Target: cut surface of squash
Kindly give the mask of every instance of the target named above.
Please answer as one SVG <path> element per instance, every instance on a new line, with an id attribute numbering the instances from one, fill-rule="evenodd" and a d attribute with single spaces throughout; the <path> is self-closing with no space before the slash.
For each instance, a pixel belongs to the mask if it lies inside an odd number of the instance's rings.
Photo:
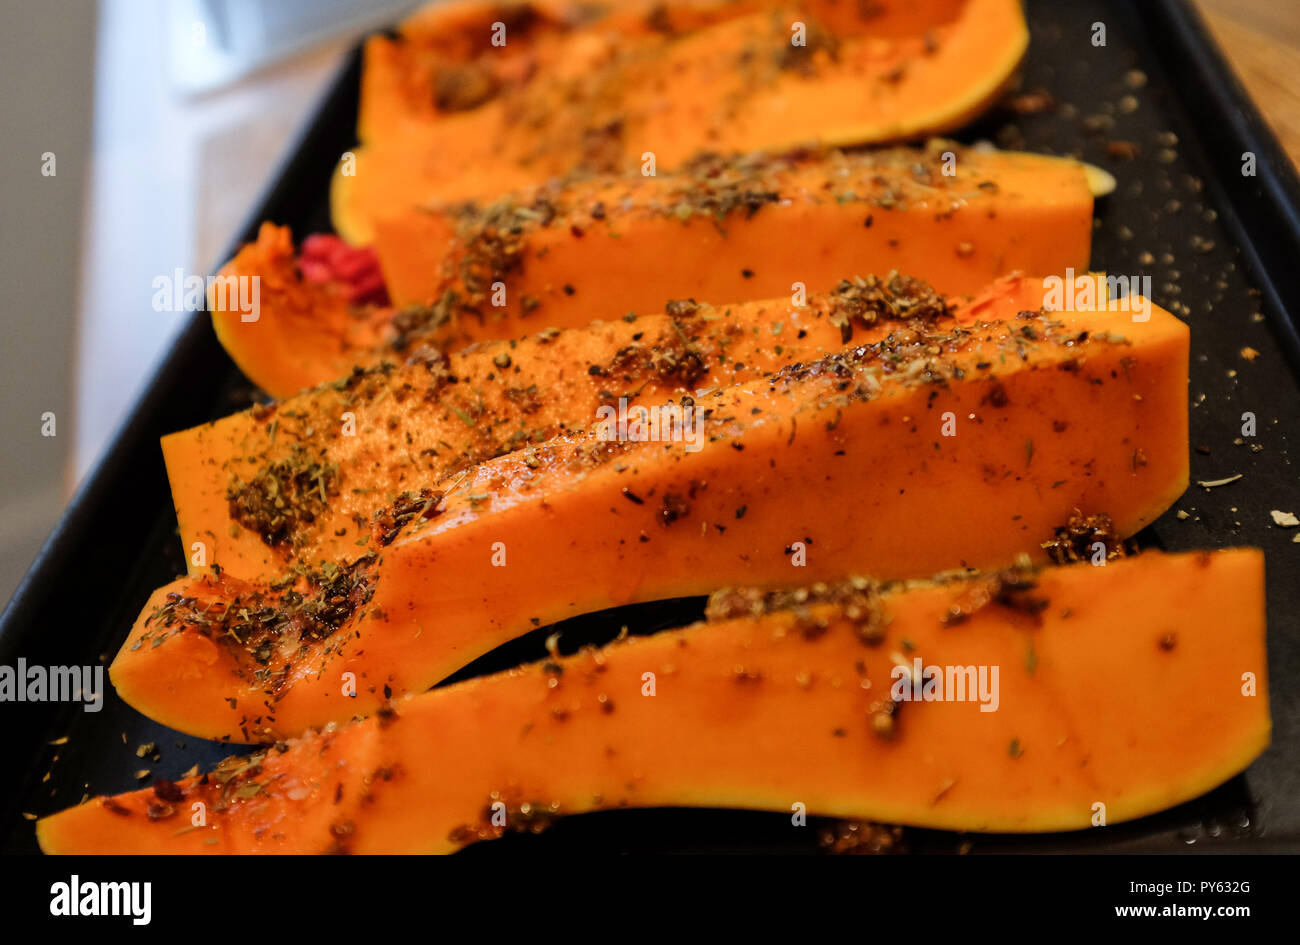
<path id="1" fill-rule="evenodd" d="M 708 593 L 724 584 L 794 585 L 861 572 L 892 580 L 959 567 L 1000 567 L 1038 546 L 1074 509 L 1111 514 L 1119 535 L 1132 535 L 1167 508 L 1187 487 L 1187 326 L 1153 304 L 1146 322 L 1113 311 L 1022 313 L 1009 320 L 963 324 L 942 318 L 925 330 L 878 328 L 843 351 L 752 382 L 694 394 L 690 421 L 669 406 L 656 417 L 659 430 L 604 423 L 478 464 L 401 500 L 375 517 L 383 547 L 327 566 L 291 592 L 239 581 L 228 575 L 182 579 L 156 591 L 109 669 L 122 698 L 150 717 L 189 734 L 243 741 L 271 740 L 377 709 L 387 694 L 423 690 L 498 645 L 535 627 L 621 604 Z"/>
<path id="2" fill-rule="evenodd" d="M 273 397 L 288 397 L 301 390 L 350 374 L 359 351 L 382 350 L 391 336 L 393 312 L 385 305 L 350 298 L 353 286 L 342 279 L 313 280 L 304 273 L 287 228 L 263 222 L 255 241 L 243 247 L 218 273 L 218 279 L 248 280 L 242 284 L 256 287 L 257 307 L 255 314 L 231 307 L 232 293 L 208 299 L 217 339 L 247 377 Z"/>
<path id="3" fill-rule="evenodd" d="M 962 831 L 1028 832 L 1073 830 L 1130 820 L 1196 797 L 1243 770 L 1269 742 L 1262 554 L 1247 549 L 1172 555 L 1149 553 L 1096 567 L 1083 564 L 883 587 L 862 580 L 800 594 L 718 593 L 710 603 L 711 622 L 590 650 L 394 701 L 380 716 L 227 763 L 212 776 L 94 800 L 38 822 L 41 847 L 51 853 L 446 852 L 511 831 L 536 831 L 559 815 L 602 809 L 669 806 L 749 808 L 833 816 Z M 186 830 L 195 801 L 210 810 L 205 827 Z"/>
<path id="4" fill-rule="evenodd" d="M 1011 78 L 1027 47 L 1028 35 L 1019 0 L 889 0 L 865 5 L 809 0 L 801 3 L 744 3 L 725 7 L 722 18 L 687 18 L 666 30 L 634 31 L 595 25 L 566 34 L 546 61 L 505 82 L 499 74 L 527 60 L 528 50 L 472 72 L 461 62 L 412 66 L 387 41 L 374 41 L 368 49 L 361 130 L 366 139 L 350 165 L 335 172 L 331 198 L 334 227 L 348 240 L 361 246 L 372 242 L 376 221 L 428 202 L 486 198 L 577 171 L 623 173 L 672 170 L 701 151 L 738 152 L 815 145 L 841 146 L 911 139 L 959 127 L 990 104 Z M 434 99 L 440 71 L 484 93 L 458 108 L 402 117 L 408 103 Z"/>
<path id="5" fill-rule="evenodd" d="M 846 281 L 837 292 L 811 294 L 803 305 L 782 299 L 722 306 L 676 301 L 666 314 L 622 318 L 584 327 L 480 344 L 442 358 L 412 345 L 406 362 L 355 372 L 342 381 L 163 438 L 162 443 L 182 540 L 194 575 L 214 564 L 238 578 L 275 580 L 293 563 L 356 557 L 371 535 L 371 516 L 410 490 L 419 506 L 418 490 L 482 461 L 595 423 L 601 406 L 652 404 L 700 389 L 754 381 L 791 363 L 813 360 L 843 347 L 848 318 L 860 334 L 871 324 L 922 327 L 948 304 L 918 281 L 898 276 L 885 280 L 863 279 L 870 292 Z M 955 321 L 1010 319 L 1040 304 L 1043 292 L 1038 281 L 1014 276 L 989 285 L 978 298 L 953 307 Z"/>

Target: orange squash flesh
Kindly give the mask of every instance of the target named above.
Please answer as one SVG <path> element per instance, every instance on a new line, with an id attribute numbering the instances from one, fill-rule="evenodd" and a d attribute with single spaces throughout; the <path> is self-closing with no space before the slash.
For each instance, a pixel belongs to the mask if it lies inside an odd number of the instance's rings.
<path id="1" fill-rule="evenodd" d="M 486 342 L 453 354 L 435 371 L 421 361 L 378 369 L 303 393 L 278 405 L 257 408 L 163 438 L 162 443 L 184 548 L 193 574 L 214 563 L 238 578 L 277 578 L 290 562 L 356 557 L 370 535 L 369 516 L 405 490 L 435 482 L 470 465 L 559 434 L 590 427 L 602 402 L 658 403 L 677 393 L 752 381 L 786 365 L 816 358 L 844 346 L 836 293 L 809 295 L 805 306 L 779 300 L 720 306 L 674 304 L 673 315 L 648 315 L 506 341 Z M 988 287 L 977 300 L 956 306 L 957 321 L 1008 319 L 1040 304 L 1043 289 L 1035 281 L 1012 276 Z M 942 304 L 926 288 L 907 278 L 881 284 L 880 320 L 898 328 L 923 304 Z M 295 487 L 312 494 L 324 481 L 329 503 L 280 501 L 263 515 L 254 499 L 269 492 L 288 497 Z M 862 320 L 855 317 L 859 338 L 864 338 Z"/>
<path id="2" fill-rule="evenodd" d="M 399 39 L 375 34 L 364 45 L 357 136 L 364 142 L 391 135 L 406 122 L 427 123 L 471 105 L 475 98 L 490 94 L 503 83 L 521 82 L 533 69 L 554 63 L 577 17 L 572 4 L 533 3 L 509 5 L 483 0 L 471 2 L 441 3 L 423 8 L 399 26 Z M 504 46 L 491 46 L 493 24 L 501 21 L 508 31 Z"/>
<path id="3" fill-rule="evenodd" d="M 478 105 L 424 121 L 377 119 L 371 105 L 364 106 L 363 131 L 371 137 L 333 177 L 331 201 L 334 229 L 355 245 L 370 244 L 376 221 L 428 202 L 483 198 L 577 171 L 638 173 L 650 152 L 657 171 L 672 170 L 700 151 L 741 152 L 818 144 L 836 146 L 904 140 L 956 129 L 990 104 L 1012 75 L 1026 49 L 1028 34 L 1018 0 L 887 0 L 867 6 L 821 0 L 801 2 L 740 4 L 733 15 L 695 29 L 637 38 L 593 28 L 574 32 L 552 62 Z M 795 23 L 807 25 L 807 43 L 793 44 Z M 394 82 L 375 78 L 369 87 L 381 96 Z M 375 54 L 369 66 L 378 69 L 384 57 Z M 375 138 L 376 126 L 389 130 Z"/>
<path id="4" fill-rule="evenodd" d="M 753 383 L 695 394 L 706 440 L 693 452 L 686 442 L 604 442 L 599 428 L 492 459 L 432 486 L 427 502 L 406 514 L 393 542 L 374 555 L 329 568 L 304 604 L 231 578 L 184 578 L 155 592 L 110 668 L 121 697 L 148 716 L 189 734 L 240 741 L 269 740 L 376 710 L 388 692 L 422 691 L 487 651 L 535 627 L 620 604 L 707 593 L 724 584 L 795 584 L 857 572 L 893 579 L 958 567 L 998 567 L 1037 545 L 1075 509 L 1110 513 L 1119 534 L 1132 535 L 1168 507 L 1187 486 L 1187 327 L 1153 305 L 1149 321 L 1134 324 L 1126 312 L 1066 312 L 965 326 L 941 323 L 919 336 L 908 329 Z M 347 672 L 356 680 L 356 698 L 341 695 Z M 326 614 L 322 621 L 304 623 L 304 613 Z"/>
<path id="5" fill-rule="evenodd" d="M 964 0 L 936 0 L 878 3 L 871 9 L 833 2 L 783 3 L 766 0 L 616 0 L 609 2 L 546 0 L 500 3 L 493 0 L 430 3 L 398 26 L 398 37 L 372 36 L 365 48 L 358 133 L 363 143 L 391 135 L 405 124 L 429 124 L 525 88 L 541 72 L 575 77 L 602 66 L 610 48 L 679 36 L 761 12 L 785 8 L 792 25 L 798 18 L 791 13 L 799 9 L 815 16 L 815 22 L 833 34 L 866 32 L 879 43 L 871 50 L 876 57 L 898 54 L 887 42 L 931 36 L 921 49 L 931 56 L 939 49 L 936 30 L 952 23 L 961 12 Z M 825 43 L 814 25 L 809 42 L 811 56 Z M 504 42 L 493 46 L 494 32 L 504 29 Z"/>
<path id="6" fill-rule="evenodd" d="M 576 75 L 598 63 L 608 43 L 627 43 L 661 36 L 666 31 L 682 33 L 770 5 L 762 0 L 723 3 L 716 0 L 621 0 L 606 3 L 540 0 L 504 3 L 494 0 L 430 3 L 400 24 L 396 40 L 382 35 L 371 36 L 365 44 L 357 136 L 363 143 L 394 135 L 406 124 L 429 124 L 471 108 L 498 95 L 516 93 L 543 70 Z M 499 22 L 504 29 L 504 44 L 493 45 L 494 28 Z"/>
<path id="7" fill-rule="evenodd" d="M 356 363 L 356 352 L 374 350 L 385 344 L 391 330 L 392 311 L 386 306 L 349 304 L 344 286 L 336 282 L 312 282 L 299 269 L 289 229 L 263 222 L 256 241 L 245 246 L 218 272 L 221 278 L 257 279 L 259 303 L 256 320 L 245 321 L 242 312 L 224 307 L 219 296 L 208 300 L 215 332 L 226 351 L 249 379 L 274 397 L 289 397 L 301 390 L 348 374 Z"/>
<path id="8" fill-rule="evenodd" d="M 342 376 L 341 363 L 369 365 L 394 356 L 390 342 L 411 337 L 414 322 L 441 347 L 452 349 L 475 340 L 515 337 L 549 327 L 575 327 L 630 311 L 656 311 L 667 297 L 732 302 L 789 295 L 797 282 L 815 292 L 852 273 L 902 271 L 926 280 L 947 295 L 971 294 L 1011 270 L 1040 276 L 1087 269 L 1094 203 L 1082 164 L 1062 159 L 1006 152 L 980 152 L 938 142 L 925 150 L 897 149 L 857 154 L 754 155 L 698 160 L 680 174 L 602 176 L 565 181 L 504 197 L 488 206 L 458 204 L 407 212 L 380 223 L 375 246 L 390 295 L 401 310 L 401 331 L 390 331 L 375 348 L 356 342 L 356 312 L 337 303 L 279 309 L 266 305 L 259 323 L 243 324 L 238 312 L 215 310 L 213 317 L 226 348 L 254 382 L 278 397 Z M 292 260 L 276 253 L 266 260 L 274 282 L 290 281 Z M 244 250 L 237 261 L 246 269 L 255 262 L 257 250 Z M 321 345 L 315 339 L 337 325 L 335 341 Z M 320 352 L 322 362 L 309 374 L 308 360 Z"/>
<path id="9" fill-rule="evenodd" d="M 625 807 L 690 806 L 793 811 L 961 831 L 1027 832 L 1072 830 L 1130 820 L 1199 796 L 1244 769 L 1269 743 L 1262 554 L 1247 549 L 1175 555 L 1152 553 L 1108 563 L 1043 569 L 1014 593 L 997 578 L 974 577 L 855 593 L 814 595 L 801 611 L 769 606 L 750 616 L 754 596 L 723 595 L 712 622 L 638 639 L 400 699 L 384 715 L 298 740 L 223 770 L 220 777 L 92 801 L 39 821 L 36 832 L 46 853 L 136 853 L 445 852 L 513 830 L 536 830 L 556 815 Z M 943 700 L 895 702 L 896 665 L 916 672 L 915 660 L 944 674 Z M 949 667 L 973 668 L 966 702 L 947 684 Z M 207 826 L 188 830 L 195 801 L 207 805 Z M 959 623 L 944 618 L 982 598 L 991 599 Z"/>
<path id="10" fill-rule="evenodd" d="M 904 149 L 785 158 L 761 155 L 696 161 L 679 174 L 604 176 L 512 194 L 485 208 L 457 206 L 402 214 L 377 223 L 375 247 L 395 304 L 428 304 L 450 291 L 474 306 L 445 330 L 450 342 L 514 336 L 534 326 L 569 326 L 589 321 L 592 312 L 644 311 L 665 297 L 735 301 L 789 294 L 795 281 L 812 288 L 830 285 L 847 272 L 907 272 L 927 281 L 943 294 L 969 294 L 1010 270 L 1040 276 L 1087 268 L 1094 202 L 1081 163 L 1023 153 L 979 152 L 938 142 L 923 151 Z M 493 255 L 484 248 L 510 225 L 511 252 Z M 505 287 L 505 305 L 490 304 L 492 281 Z"/>

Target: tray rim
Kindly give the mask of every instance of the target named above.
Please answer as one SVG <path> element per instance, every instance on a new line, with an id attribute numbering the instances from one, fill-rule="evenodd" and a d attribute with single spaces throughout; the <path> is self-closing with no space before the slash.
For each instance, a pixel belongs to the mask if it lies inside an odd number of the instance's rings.
<path id="1" fill-rule="evenodd" d="M 1207 155 L 1219 173 L 1205 184 L 1235 211 L 1224 225 L 1235 232 L 1235 241 L 1248 263 L 1253 282 L 1283 318 L 1268 321 L 1290 363 L 1291 372 L 1300 377 L 1300 284 L 1278 281 L 1273 272 L 1286 260 L 1300 258 L 1300 173 L 1208 30 L 1204 19 L 1190 0 L 1148 0 L 1134 5 L 1133 11 L 1152 34 L 1169 36 L 1168 42 L 1151 45 L 1170 73 L 1180 76 L 1180 97 L 1190 106 L 1200 100 L 1210 109 L 1220 131 L 1215 136 L 1226 143 L 1235 142 L 1231 156 L 1223 149 Z M 1250 186 L 1240 172 L 1241 152 L 1255 152 L 1259 197 L 1251 201 Z M 1277 218 L 1241 213 L 1242 203 L 1248 202 L 1270 206 Z M 1232 167 L 1237 173 L 1224 173 Z"/>

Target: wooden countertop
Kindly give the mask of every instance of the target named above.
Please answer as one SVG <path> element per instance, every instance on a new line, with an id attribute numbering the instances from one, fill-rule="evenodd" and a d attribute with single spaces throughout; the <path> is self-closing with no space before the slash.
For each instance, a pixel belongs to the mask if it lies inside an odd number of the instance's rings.
<path id="1" fill-rule="evenodd" d="M 1194 0 L 1194 4 L 1247 90 L 1295 164 L 1300 168 L 1300 3 L 1295 0 Z"/>

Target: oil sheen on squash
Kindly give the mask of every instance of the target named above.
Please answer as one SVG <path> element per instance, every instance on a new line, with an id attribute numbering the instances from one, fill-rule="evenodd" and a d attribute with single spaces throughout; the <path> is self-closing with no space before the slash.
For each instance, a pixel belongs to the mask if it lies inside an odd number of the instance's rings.
<path id="1" fill-rule="evenodd" d="M 650 405 L 702 389 L 755 381 L 789 364 L 816 359 L 844 347 L 846 331 L 887 324 L 899 327 L 930 322 L 949 311 L 958 322 L 1009 319 L 1040 304 L 1043 290 L 1036 280 L 1012 277 L 988 285 L 976 299 L 952 305 L 918 280 L 896 275 L 843 282 L 832 292 L 811 294 L 802 305 L 785 299 L 716 306 L 676 299 L 660 314 L 629 316 L 562 331 L 544 331 L 514 340 L 485 342 L 446 356 L 417 340 L 407 344 L 401 363 L 386 362 L 286 400 L 162 438 L 183 547 L 196 574 L 215 564 L 238 578 L 272 580 L 296 563 L 358 556 L 370 537 L 373 514 L 408 492 L 417 504 L 420 490 L 485 460 L 592 425 L 602 405 Z"/>
<path id="2" fill-rule="evenodd" d="M 1013 270 L 1037 277 L 1087 269 L 1094 203 L 1084 166 L 1075 161 L 1016 152 L 979 151 L 936 140 L 923 149 L 901 148 L 862 152 L 698 158 L 677 172 L 649 178 L 636 174 L 564 180 L 493 200 L 431 207 L 386 219 L 376 229 L 375 249 L 396 304 L 433 306 L 452 322 L 438 332 L 447 344 L 517 335 L 536 325 L 564 327 L 589 321 L 593 314 L 644 311 L 668 297 L 731 302 L 789 294 L 796 283 L 818 291 L 846 275 L 903 271 L 925 280 L 943 294 L 964 295 Z"/>
<path id="3" fill-rule="evenodd" d="M 1154 813 L 1201 795 L 1244 769 L 1270 742 L 1262 554 L 1246 549 L 1173 555 L 1151 553 L 1106 564 L 1026 569 L 891 587 L 860 580 L 794 593 L 721 592 L 713 597 L 708 623 L 590 650 L 394 701 L 381 715 L 228 762 L 210 775 L 83 804 L 37 823 L 41 848 L 50 853 L 200 853 L 447 852 L 512 831 L 537 832 L 560 815 L 626 807 L 729 807 L 815 814 L 962 831 L 1028 832 L 1095 829 Z M 201 800 L 209 811 L 205 827 L 190 827 L 191 805 Z"/>

